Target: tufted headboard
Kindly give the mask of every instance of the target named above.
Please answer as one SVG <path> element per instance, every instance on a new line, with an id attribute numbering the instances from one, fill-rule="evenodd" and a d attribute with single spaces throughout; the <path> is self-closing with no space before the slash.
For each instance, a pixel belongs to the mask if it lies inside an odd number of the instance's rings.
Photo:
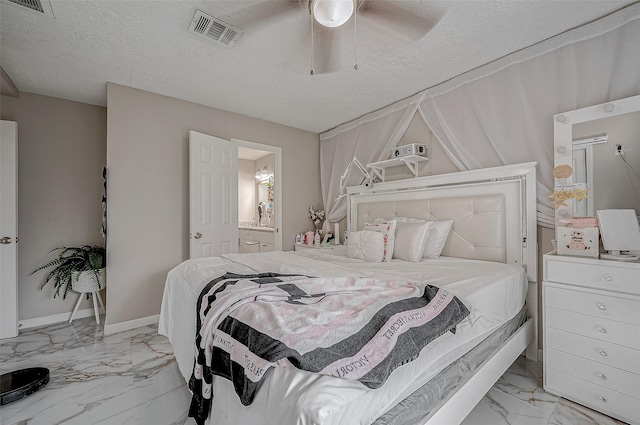
<path id="1" fill-rule="evenodd" d="M 362 230 L 365 223 L 371 223 L 377 218 L 391 219 L 399 217 L 408 217 L 420 219 L 427 221 L 439 221 L 453 218 L 453 226 L 442 253 L 443 256 L 501 262 L 506 262 L 506 211 L 505 196 L 501 194 L 476 196 L 375 202 L 363 202 L 358 204 L 357 209 L 358 230 Z"/>
<path id="2" fill-rule="evenodd" d="M 515 166 L 507 166 L 398 181 L 348 188 L 348 230 L 362 230 L 365 224 L 380 218 L 410 217 L 430 221 L 453 220 L 453 227 L 442 253 L 443 256 L 501 262 L 525 267 L 529 281 L 536 282 L 537 268 L 535 189 L 535 164 L 523 164 Z"/>

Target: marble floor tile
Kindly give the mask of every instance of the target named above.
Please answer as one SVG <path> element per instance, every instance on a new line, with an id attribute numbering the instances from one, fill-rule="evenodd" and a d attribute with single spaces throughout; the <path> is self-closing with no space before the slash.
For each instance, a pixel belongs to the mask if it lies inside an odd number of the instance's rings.
<path id="1" fill-rule="evenodd" d="M 22 331 L 18 337 L 0 341 L 0 371 L 4 373 L 21 368 L 41 366 L 49 368 L 51 378 L 46 387 L 19 401 L 0 407 L 0 424 L 11 425 L 24 421 L 30 425 L 195 425 L 194 419 L 186 417 L 191 396 L 175 362 L 172 348 L 167 339 L 157 334 L 157 326 L 147 326 L 111 335 L 104 336 L 102 325 L 97 325 L 92 317 L 40 328 Z M 466 418 L 462 425 L 624 425 L 608 417 L 547 393 L 541 388 L 542 370 L 540 363 L 520 358 L 509 369 Z"/>
<path id="2" fill-rule="evenodd" d="M 544 411 L 520 400 L 493 387 L 483 398 L 462 423 L 462 425 L 547 425 L 547 418 Z"/>
<path id="3" fill-rule="evenodd" d="M 554 412 L 549 420 L 548 425 L 626 425 L 625 423 L 617 420 L 565 399 L 560 399 Z"/>
<path id="4" fill-rule="evenodd" d="M 548 419 L 551 415 L 556 406 L 559 397 L 551 394 L 544 391 L 542 382 L 543 372 L 542 363 L 530 361 L 523 357 L 519 357 L 517 361 L 513 364 L 497 382 L 493 387 L 497 389 L 537 408 L 541 409 L 544 413 L 544 417 Z"/>

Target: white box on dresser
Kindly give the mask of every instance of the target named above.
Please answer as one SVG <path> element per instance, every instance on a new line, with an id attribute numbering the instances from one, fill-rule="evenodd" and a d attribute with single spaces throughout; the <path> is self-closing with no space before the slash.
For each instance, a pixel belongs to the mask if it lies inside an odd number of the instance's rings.
<path id="1" fill-rule="evenodd" d="M 544 258 L 542 295 L 543 305 L 543 342 L 544 390 L 571 400 L 621 420 L 635 425 L 640 424 L 640 263 L 621 262 L 547 254 Z"/>

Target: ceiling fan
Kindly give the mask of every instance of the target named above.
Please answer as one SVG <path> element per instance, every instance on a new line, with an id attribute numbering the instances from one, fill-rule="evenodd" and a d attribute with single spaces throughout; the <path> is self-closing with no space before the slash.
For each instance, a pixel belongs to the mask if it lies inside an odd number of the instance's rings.
<path id="1" fill-rule="evenodd" d="M 267 0 L 249 6 L 237 11 L 243 27 L 250 31 L 254 27 L 269 26 L 288 17 L 292 14 L 306 14 L 310 22 L 311 42 L 311 75 L 317 74 L 318 69 L 313 65 L 319 65 L 320 73 L 327 73 L 338 68 L 332 63 L 335 57 L 331 52 L 337 44 L 335 39 L 341 36 L 341 27 L 354 26 L 353 36 L 357 38 L 357 27 L 362 24 L 374 27 L 380 32 L 387 32 L 410 42 L 419 41 L 434 27 L 441 17 L 441 12 L 430 1 L 428 10 L 421 6 L 419 12 L 415 6 L 428 3 L 424 0 Z M 357 67 L 357 41 L 354 45 L 355 70 Z"/>

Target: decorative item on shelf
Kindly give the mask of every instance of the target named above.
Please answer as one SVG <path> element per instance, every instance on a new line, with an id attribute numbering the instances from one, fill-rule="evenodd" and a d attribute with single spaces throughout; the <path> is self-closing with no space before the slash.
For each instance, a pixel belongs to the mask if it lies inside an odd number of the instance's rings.
<path id="1" fill-rule="evenodd" d="M 566 221 L 567 226 L 577 228 L 594 227 L 598 227 L 598 221 L 596 217 L 574 217 L 567 220 Z M 564 222 L 562 219 L 560 222 Z"/>
<path id="2" fill-rule="evenodd" d="M 319 230 L 317 230 L 315 231 L 314 240 L 314 244 L 315 246 L 319 246 L 321 242 L 321 239 Z"/>
<path id="3" fill-rule="evenodd" d="M 554 177 L 558 179 L 562 179 L 567 178 L 571 176 L 573 172 L 573 170 L 571 166 L 566 164 L 562 164 L 557 166 L 553 169 L 553 173 Z"/>
<path id="4" fill-rule="evenodd" d="M 573 184 L 559 184 L 555 186 L 554 193 L 548 196 L 552 201 L 556 209 L 562 206 L 569 206 L 564 202 L 570 199 L 575 199 L 579 201 L 589 198 L 588 191 L 589 190 L 584 183 L 575 183 Z"/>
<path id="5" fill-rule="evenodd" d="M 599 257 L 598 241 L 599 243 L 599 234 L 598 227 L 586 227 L 582 228 L 572 227 L 557 227 L 557 252 L 561 255 L 573 255 L 595 257 Z"/>
<path id="6" fill-rule="evenodd" d="M 316 206 L 309 207 L 308 213 L 308 217 L 312 220 L 316 230 L 320 230 L 324 221 L 325 217 L 325 211 L 321 208 L 319 204 L 314 205 Z"/>
<path id="7" fill-rule="evenodd" d="M 105 248 L 99 246 L 85 245 L 77 247 L 63 247 L 54 248 L 51 252 L 56 251 L 60 251 L 56 258 L 35 269 L 31 274 L 53 267 L 41 285 L 40 289 L 43 289 L 47 282 L 52 281 L 55 289 L 54 298 L 60 296 L 65 299 L 70 289 L 76 290 L 78 288 L 77 292 L 86 293 L 98 291 L 104 287 L 104 269 L 106 262 Z M 90 288 L 86 287 L 90 284 Z"/>
<path id="8" fill-rule="evenodd" d="M 308 231 L 310 232 L 306 232 L 304 236 L 304 241 L 306 245 L 311 246 L 313 245 L 314 241 L 314 237 L 315 235 L 313 231 Z"/>

